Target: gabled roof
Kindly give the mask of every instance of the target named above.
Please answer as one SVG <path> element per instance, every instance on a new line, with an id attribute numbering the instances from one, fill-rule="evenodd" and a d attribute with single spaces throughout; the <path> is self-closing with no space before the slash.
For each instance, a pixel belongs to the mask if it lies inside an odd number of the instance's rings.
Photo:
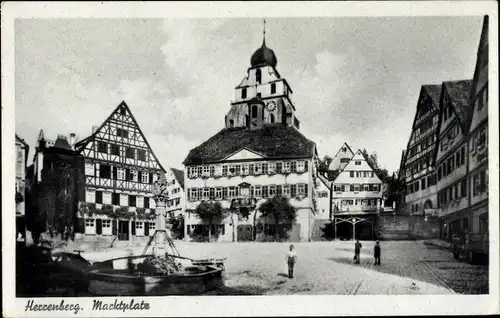
<path id="1" fill-rule="evenodd" d="M 443 90 L 445 90 L 449 96 L 452 108 L 456 115 L 460 125 L 464 132 L 464 133 L 468 133 L 468 128 L 473 112 L 470 110 L 474 108 L 470 106 L 470 100 L 472 84 L 472 80 L 462 80 L 456 81 L 443 82 Z"/>
<path id="2" fill-rule="evenodd" d="M 245 127 L 229 128 L 223 129 L 196 148 L 191 149 L 183 163 L 186 165 L 200 164 L 221 161 L 228 156 L 243 148 L 249 149 L 264 155 L 269 159 L 292 158 L 311 158 L 315 156 L 316 152 L 316 148 L 315 143 L 309 140 L 296 129 L 282 124 L 275 124 L 273 125 L 266 125 L 260 129 L 251 130 Z"/>
<path id="3" fill-rule="evenodd" d="M 351 153 L 355 154 L 354 150 L 353 152 L 352 150 L 348 144 L 346 143 L 348 142 L 344 142 L 343 145 L 342 145 L 334 156 L 333 159 L 338 155 L 344 146 L 346 146 L 348 148 Z"/>
<path id="4" fill-rule="evenodd" d="M 99 132 L 104 126 L 112 117 L 115 113 L 119 111 L 123 106 L 129 114 L 132 120 L 136 126 L 144 141 L 148 147 L 152 155 L 157 162 L 162 171 L 164 172 L 166 171 L 161 164 L 161 163 L 155 154 L 152 148 L 147 140 L 138 123 L 130 109 L 126 103 L 123 100 L 113 111 L 93 133 L 89 136 L 83 139 L 75 144 L 75 149 L 79 152 L 81 152 L 89 142 L 94 140 L 96 136 Z"/>
<path id="5" fill-rule="evenodd" d="M 441 85 L 442 84 L 436 84 L 438 85 L 424 85 L 423 84 L 422 89 L 424 89 L 432 100 L 437 109 L 438 108 L 440 107 Z"/>
<path id="6" fill-rule="evenodd" d="M 24 141 L 26 140 L 22 139 L 16 132 L 15 136 L 16 140 L 21 143 L 26 147 L 28 148 L 30 146 Z"/>
<path id="7" fill-rule="evenodd" d="M 172 174 L 173 172 L 174 177 L 178 182 L 181 186 L 182 189 L 184 189 L 184 173 L 183 171 L 179 169 L 171 168 Z"/>

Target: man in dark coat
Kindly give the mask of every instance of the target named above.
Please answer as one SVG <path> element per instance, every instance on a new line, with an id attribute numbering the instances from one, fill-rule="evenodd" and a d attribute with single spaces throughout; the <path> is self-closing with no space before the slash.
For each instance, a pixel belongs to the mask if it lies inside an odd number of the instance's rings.
<path id="1" fill-rule="evenodd" d="M 379 241 L 376 241 L 376 244 L 374 248 L 374 251 L 375 265 L 380 265 L 381 248 L 379 244 Z"/>
<path id="2" fill-rule="evenodd" d="M 359 239 L 356 239 L 355 248 L 355 262 L 356 264 L 360 264 L 360 251 L 362 247 L 362 245 L 359 241 Z"/>

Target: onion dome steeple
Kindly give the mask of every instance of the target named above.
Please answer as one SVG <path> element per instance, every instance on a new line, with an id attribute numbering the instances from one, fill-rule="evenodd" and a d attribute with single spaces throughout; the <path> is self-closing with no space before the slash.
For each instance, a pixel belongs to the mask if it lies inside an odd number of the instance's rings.
<path id="1" fill-rule="evenodd" d="M 264 19 L 263 41 L 262 46 L 254 52 L 252 56 L 251 57 L 251 66 L 253 67 L 257 66 L 264 65 L 275 67 L 276 67 L 277 63 L 277 59 L 275 54 L 273 50 L 267 47 L 265 41 L 265 21 Z"/>

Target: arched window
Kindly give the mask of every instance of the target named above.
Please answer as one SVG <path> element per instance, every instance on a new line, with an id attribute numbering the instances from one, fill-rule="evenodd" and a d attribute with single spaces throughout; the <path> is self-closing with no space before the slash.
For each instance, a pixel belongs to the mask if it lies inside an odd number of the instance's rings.
<path id="1" fill-rule="evenodd" d="M 234 127 L 234 120 L 232 119 L 229 121 L 229 125 L 231 128 Z"/>
<path id="2" fill-rule="evenodd" d="M 257 113 L 258 111 L 257 106 L 252 106 L 252 118 L 256 118 L 257 117 Z"/>
<path id="3" fill-rule="evenodd" d="M 274 114 L 270 114 L 270 123 L 274 123 L 275 121 L 275 119 Z"/>
<path id="4" fill-rule="evenodd" d="M 258 69 L 256 71 L 256 82 L 259 84 L 261 84 L 261 71 L 262 70 Z"/>

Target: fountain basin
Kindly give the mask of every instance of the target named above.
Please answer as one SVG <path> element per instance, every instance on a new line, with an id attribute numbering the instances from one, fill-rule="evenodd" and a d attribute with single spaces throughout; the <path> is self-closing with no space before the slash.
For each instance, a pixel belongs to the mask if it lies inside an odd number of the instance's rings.
<path id="1" fill-rule="evenodd" d="M 137 270 L 137 265 L 152 255 L 143 255 L 139 256 L 127 256 L 96 263 L 87 271 L 89 282 L 89 292 L 94 295 L 99 296 L 152 296 L 175 295 L 198 295 L 210 290 L 224 286 L 224 269 L 220 267 L 209 265 L 198 265 L 188 264 L 186 258 L 178 257 L 183 264 L 182 269 L 171 274 L 165 275 L 146 273 Z M 133 264 L 133 269 L 130 269 L 126 264 Z"/>

